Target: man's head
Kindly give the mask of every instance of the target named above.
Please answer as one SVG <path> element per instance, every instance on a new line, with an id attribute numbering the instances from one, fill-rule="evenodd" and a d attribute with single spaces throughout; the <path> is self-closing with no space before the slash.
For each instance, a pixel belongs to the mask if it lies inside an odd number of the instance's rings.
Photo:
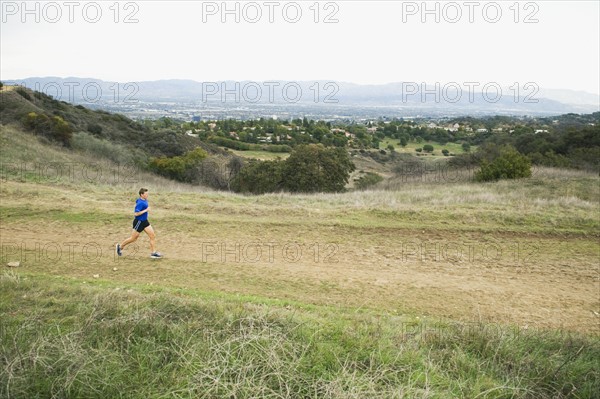
<path id="1" fill-rule="evenodd" d="M 147 199 L 148 195 L 148 189 L 144 188 L 141 188 L 139 191 L 139 196 L 143 199 Z"/>

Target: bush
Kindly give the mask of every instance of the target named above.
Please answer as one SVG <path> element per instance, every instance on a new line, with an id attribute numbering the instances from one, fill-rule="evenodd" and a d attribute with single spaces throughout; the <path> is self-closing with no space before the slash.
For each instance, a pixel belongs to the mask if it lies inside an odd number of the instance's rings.
<path id="1" fill-rule="evenodd" d="M 57 141 L 66 146 L 69 146 L 72 138 L 73 132 L 71 125 L 59 116 L 49 116 L 45 114 L 38 114 L 34 112 L 30 112 L 22 118 L 23 126 L 28 130 L 52 140 Z"/>
<path id="2" fill-rule="evenodd" d="M 449 151 L 447 149 L 443 149 L 442 152 L 443 155 L 445 156 L 449 156 Z"/>
<path id="3" fill-rule="evenodd" d="M 424 150 L 421 148 L 417 148 L 414 150 L 418 153 L 420 153 Z"/>
<path id="4" fill-rule="evenodd" d="M 101 126 L 97 124 L 88 124 L 87 128 L 88 132 L 92 133 L 96 135 L 100 135 L 102 132 L 102 126 Z"/>
<path id="5" fill-rule="evenodd" d="M 198 183 L 204 185 L 220 190 L 231 189 L 232 182 L 239 173 L 243 165 L 243 160 L 241 157 L 233 156 L 229 157 L 223 156 L 211 156 L 202 160 L 202 162 L 191 171 L 194 177 L 194 183 Z"/>
<path id="6" fill-rule="evenodd" d="M 73 136 L 72 143 L 72 148 L 78 150 L 82 151 L 97 157 L 108 159 L 119 164 L 134 164 L 138 166 L 146 167 L 147 163 L 147 156 L 142 150 L 124 145 L 114 143 L 107 140 L 95 137 L 85 132 L 78 132 Z"/>
<path id="7" fill-rule="evenodd" d="M 423 151 L 428 152 L 430 153 L 434 151 L 434 147 L 432 145 L 428 144 L 427 144 L 423 146 Z"/>
<path id="8" fill-rule="evenodd" d="M 202 148 L 199 147 L 194 150 L 188 152 L 181 156 L 152 158 L 149 164 L 150 169 L 161 175 L 177 180 L 187 182 L 194 182 L 198 179 L 194 172 L 201 163 L 204 158 L 206 158 L 207 154 Z"/>
<path id="9" fill-rule="evenodd" d="M 209 138 L 210 142 L 214 143 L 221 146 L 237 150 L 246 151 L 250 150 L 251 148 L 250 144 L 241 142 L 239 141 L 217 136 L 213 136 Z"/>
<path id="10" fill-rule="evenodd" d="M 367 173 L 361 176 L 357 179 L 355 179 L 355 185 L 357 189 L 359 189 L 363 190 L 380 182 L 383 181 L 383 177 L 376 173 L 371 172 L 367 172 Z"/>
<path id="11" fill-rule="evenodd" d="M 490 162 L 484 158 L 481 163 L 481 168 L 475 175 L 475 179 L 478 181 L 493 181 L 501 179 L 514 179 L 527 177 L 531 177 L 531 162 L 527 157 L 521 154 L 514 148 L 514 147 L 506 146 L 501 148 L 498 157 Z"/>
<path id="12" fill-rule="evenodd" d="M 32 99 L 31 97 L 24 88 L 20 87 L 18 87 L 15 91 L 22 97 L 29 101 L 33 100 Z"/>

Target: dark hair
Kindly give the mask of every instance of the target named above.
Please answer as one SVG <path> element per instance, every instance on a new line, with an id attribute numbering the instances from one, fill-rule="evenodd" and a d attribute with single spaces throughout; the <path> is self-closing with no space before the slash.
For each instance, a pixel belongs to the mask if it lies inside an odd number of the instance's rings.
<path id="1" fill-rule="evenodd" d="M 139 193 L 140 196 L 149 190 L 145 188 L 140 188 Z"/>

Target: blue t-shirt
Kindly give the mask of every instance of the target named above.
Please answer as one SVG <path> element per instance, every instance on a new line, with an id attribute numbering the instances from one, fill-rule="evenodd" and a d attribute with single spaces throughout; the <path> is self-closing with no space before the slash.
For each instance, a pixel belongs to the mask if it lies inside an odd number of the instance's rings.
<path id="1" fill-rule="evenodd" d="M 135 211 L 134 212 L 136 213 L 144 210 L 148 208 L 148 201 L 141 198 L 138 198 L 136 201 Z M 141 221 L 146 221 L 148 218 L 148 212 L 144 213 L 134 218 Z"/>

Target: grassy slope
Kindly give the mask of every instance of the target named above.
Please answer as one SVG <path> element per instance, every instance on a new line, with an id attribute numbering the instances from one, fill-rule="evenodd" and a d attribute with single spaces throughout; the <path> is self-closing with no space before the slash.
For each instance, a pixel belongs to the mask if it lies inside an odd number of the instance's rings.
<path id="1" fill-rule="evenodd" d="M 132 180 L 86 179 L 79 172 L 70 177 L 15 171 L 15 164 L 31 168 L 31 160 L 45 164 L 53 162 L 84 164 L 90 159 L 39 144 L 34 138 L 2 126 L 0 139 L 3 168 L 0 213 L 2 242 L 25 242 L 22 270 L 3 273 L 0 292 L 0 353 L 0 397 L 330 397 L 474 397 L 497 398 L 592 397 L 599 387 L 599 338 L 593 334 L 597 319 L 579 319 L 599 310 L 597 298 L 581 304 L 582 309 L 556 307 L 556 313 L 525 312 L 520 320 L 487 313 L 481 323 L 470 324 L 468 314 L 452 309 L 450 300 L 436 308 L 427 306 L 452 286 L 454 277 L 474 267 L 497 284 L 516 275 L 515 286 L 522 280 L 542 278 L 546 267 L 561 274 L 569 264 L 563 281 L 539 280 L 560 291 L 570 279 L 584 288 L 591 278 L 597 288 L 598 220 L 590 216 L 598 209 L 598 178 L 581 173 L 548 171 L 526 181 L 478 185 L 466 183 L 447 185 L 441 191 L 436 184 L 411 185 L 394 192 L 362 192 L 334 195 L 272 195 L 248 197 L 195 189 L 139 173 Z M 398 244 L 406 239 L 500 243 L 508 247 L 516 242 L 540 246 L 534 261 L 515 273 L 509 257 L 498 262 L 461 265 L 418 261 L 411 273 L 428 271 L 448 279 L 434 290 L 408 290 L 414 301 L 379 288 L 377 279 L 395 274 L 386 264 L 398 267 Z M 284 242 L 336 244 L 335 257 L 343 268 L 323 262 L 242 262 L 213 258 L 199 263 L 204 242 L 246 243 L 258 240 Z M 111 243 L 127 234 L 132 195 L 140 185 L 150 185 L 160 243 L 169 257 L 158 264 L 134 254 L 118 261 L 112 258 Z M 98 243 L 104 256 L 90 260 L 77 251 L 75 258 L 40 256 L 34 244 L 74 242 Z M 102 177 L 121 173 L 115 166 L 104 162 Z M 538 328 L 516 328 L 525 320 Z M 530 290 L 527 280 L 517 292 Z M 567 293 L 560 292 L 555 299 L 566 300 Z M 495 296 L 492 284 L 485 296 Z M 569 329 L 556 330 L 562 321 Z M 3 262 L 9 260 L 4 245 Z M 369 264 L 382 266 L 368 271 Z"/>

